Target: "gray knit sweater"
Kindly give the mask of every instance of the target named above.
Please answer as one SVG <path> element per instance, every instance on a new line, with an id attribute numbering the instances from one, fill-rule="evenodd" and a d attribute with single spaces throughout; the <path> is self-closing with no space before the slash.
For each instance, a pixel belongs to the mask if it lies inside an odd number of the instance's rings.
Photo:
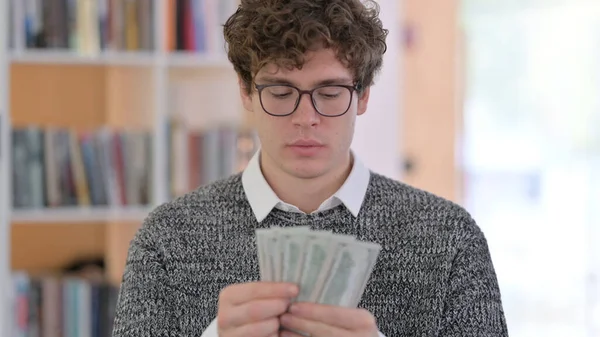
<path id="1" fill-rule="evenodd" d="M 314 229 L 354 235 L 360 240 L 378 242 L 383 247 L 359 307 L 367 308 L 377 319 L 379 330 L 387 337 L 405 336 L 476 337 L 508 336 L 497 279 L 484 235 L 466 211 L 453 203 L 373 173 L 360 213 L 356 218 L 342 205 L 324 212 L 310 215 L 273 210 L 263 222 L 257 223 L 244 192 L 239 174 L 204 187 L 159 207 L 151 213 L 131 243 L 118 302 L 113 337 L 200 336 L 217 314 L 217 303 L 220 290 L 231 284 L 259 280 L 259 274 L 254 229 L 275 226 L 307 225 Z"/>

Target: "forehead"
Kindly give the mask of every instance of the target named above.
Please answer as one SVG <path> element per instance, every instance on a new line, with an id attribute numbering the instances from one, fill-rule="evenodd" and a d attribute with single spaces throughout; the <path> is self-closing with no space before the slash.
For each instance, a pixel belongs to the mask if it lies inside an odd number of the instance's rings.
<path id="1" fill-rule="evenodd" d="M 341 62 L 337 58 L 334 51 L 330 49 L 322 49 L 305 54 L 305 61 L 301 69 L 294 68 L 289 69 L 272 64 L 268 64 L 259 71 L 256 75 L 256 82 L 265 81 L 287 83 L 303 87 L 309 87 L 320 83 L 341 82 L 340 84 L 353 84 L 353 79 L 352 72 Z"/>

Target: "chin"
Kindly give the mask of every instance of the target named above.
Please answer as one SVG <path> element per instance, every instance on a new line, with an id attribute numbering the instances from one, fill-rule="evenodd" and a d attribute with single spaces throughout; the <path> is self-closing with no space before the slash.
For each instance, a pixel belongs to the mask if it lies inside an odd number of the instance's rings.
<path id="1" fill-rule="evenodd" d="M 306 162 L 298 161 L 300 162 L 293 163 L 286 168 L 289 174 L 302 179 L 310 179 L 318 177 L 323 175 L 327 172 L 326 166 L 320 163 L 310 162 Z"/>

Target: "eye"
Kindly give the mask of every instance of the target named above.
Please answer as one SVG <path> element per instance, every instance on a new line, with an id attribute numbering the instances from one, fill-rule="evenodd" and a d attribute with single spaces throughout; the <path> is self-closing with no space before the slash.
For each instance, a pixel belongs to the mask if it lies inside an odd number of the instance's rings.
<path id="1" fill-rule="evenodd" d="M 332 87 L 326 87 L 320 88 L 317 92 L 319 96 L 319 97 L 327 99 L 333 99 L 337 98 L 342 95 L 344 89 L 340 87 L 334 86 L 330 86 Z"/>
<path id="2" fill-rule="evenodd" d="M 294 95 L 294 91 L 292 88 L 284 86 L 271 86 L 273 87 L 268 87 L 265 89 L 269 94 L 270 96 L 280 99 L 287 98 Z"/>

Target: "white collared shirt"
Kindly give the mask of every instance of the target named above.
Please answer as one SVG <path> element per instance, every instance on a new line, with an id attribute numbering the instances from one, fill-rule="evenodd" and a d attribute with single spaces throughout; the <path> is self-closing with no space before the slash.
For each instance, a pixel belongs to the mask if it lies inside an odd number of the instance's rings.
<path id="1" fill-rule="evenodd" d="M 298 207 L 284 202 L 277 196 L 266 180 L 262 172 L 260 165 L 260 150 L 252 157 L 242 175 L 242 182 L 244 190 L 257 221 L 260 222 L 266 218 L 271 211 L 275 208 L 291 212 L 302 212 Z M 366 194 L 370 178 L 370 171 L 353 152 L 352 154 L 353 162 L 353 166 L 349 175 L 346 180 L 336 193 L 321 203 L 320 207 L 312 213 L 324 211 L 338 206 L 342 204 L 356 217 L 359 212 Z M 215 318 L 200 337 L 218 337 L 218 332 Z M 385 337 L 380 331 L 379 337 Z"/>
<path id="2" fill-rule="evenodd" d="M 293 205 L 286 203 L 279 199 L 266 180 L 262 172 L 259 161 L 260 157 L 260 151 L 257 151 L 255 155 L 252 157 L 242 175 L 242 182 L 244 190 L 257 221 L 260 222 L 266 218 L 273 208 L 277 208 L 285 211 L 294 212 L 302 212 L 299 208 Z M 321 204 L 319 208 L 312 213 L 319 212 L 336 207 L 340 204 L 344 204 L 352 214 L 356 217 L 359 212 L 367 190 L 370 178 L 370 171 L 352 152 L 353 162 L 353 166 L 349 175 L 344 183 L 339 190 Z"/>

